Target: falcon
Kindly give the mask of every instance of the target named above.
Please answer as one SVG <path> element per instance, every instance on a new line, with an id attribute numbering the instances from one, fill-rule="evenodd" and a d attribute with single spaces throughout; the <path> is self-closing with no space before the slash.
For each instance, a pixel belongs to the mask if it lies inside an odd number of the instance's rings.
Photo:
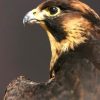
<path id="1" fill-rule="evenodd" d="M 100 53 L 98 56 L 99 51 L 94 52 L 97 53 L 93 55 L 93 53 L 91 54 L 91 58 L 89 55 L 92 49 L 93 48 L 85 47 L 87 46 L 91 44 L 92 44 L 93 41 L 100 40 L 100 17 L 95 12 L 95 11 L 90 8 L 90 7 L 83 3 L 78 0 L 46 0 L 35 9 L 27 13 L 23 20 L 24 25 L 25 24 L 27 23 L 29 24 L 33 24 L 35 23 L 40 24 L 47 33 L 50 41 L 51 46 L 51 50 L 52 54 L 50 66 L 50 76 L 52 77 L 55 72 L 54 69 L 55 64 L 58 63 L 59 63 L 58 60 L 62 55 L 66 54 L 66 56 L 71 52 L 72 52 L 77 55 L 78 52 L 79 54 L 79 56 L 83 58 L 86 58 L 96 64 L 97 67 L 99 67 L 100 59 Z M 97 66 L 98 64 L 99 66 Z"/>
<path id="2" fill-rule="evenodd" d="M 35 23 L 39 24 L 47 32 L 49 39 L 51 47 L 51 51 L 52 55 L 50 65 L 50 80 L 46 82 L 42 83 L 36 83 L 27 79 L 23 77 L 20 77 L 13 81 L 8 85 L 4 99 L 5 100 L 100 100 L 100 18 L 98 14 L 91 8 L 87 5 L 78 0 L 45 0 L 39 5 L 34 9 L 28 12 L 25 16 L 23 20 L 24 25 L 28 24 L 32 25 Z"/>

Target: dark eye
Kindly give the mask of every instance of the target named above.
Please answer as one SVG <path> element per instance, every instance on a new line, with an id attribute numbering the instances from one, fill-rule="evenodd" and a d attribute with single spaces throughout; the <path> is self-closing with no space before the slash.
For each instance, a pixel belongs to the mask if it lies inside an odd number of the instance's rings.
<path id="1" fill-rule="evenodd" d="M 49 8 L 50 14 L 56 14 L 58 12 L 58 8 L 54 6 L 55 7 L 51 7 Z"/>

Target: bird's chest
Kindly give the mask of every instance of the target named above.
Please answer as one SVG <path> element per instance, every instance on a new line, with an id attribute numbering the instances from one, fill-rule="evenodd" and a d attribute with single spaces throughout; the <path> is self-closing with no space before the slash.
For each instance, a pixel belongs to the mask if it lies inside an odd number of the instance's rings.
<path id="1" fill-rule="evenodd" d="M 99 80 L 100 76 L 100 70 L 96 68 L 96 67 L 89 59 L 85 58 L 81 59 L 75 58 L 76 59 L 72 58 L 72 60 L 69 58 L 67 58 L 62 65 L 60 69 L 60 70 L 57 71 L 56 75 L 57 81 L 58 79 L 60 83 L 64 85 L 61 86 L 65 86 L 63 87 L 69 89 L 65 91 L 68 91 L 65 93 L 69 93 L 71 95 L 75 96 L 76 99 L 74 100 L 100 100 L 98 99 L 100 96 L 100 78 Z M 73 94 L 77 94 L 78 98 L 77 97 Z"/>

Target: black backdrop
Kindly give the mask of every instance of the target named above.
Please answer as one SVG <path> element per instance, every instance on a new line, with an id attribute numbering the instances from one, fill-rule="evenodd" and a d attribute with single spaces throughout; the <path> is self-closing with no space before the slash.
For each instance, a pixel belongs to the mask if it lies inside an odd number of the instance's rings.
<path id="1" fill-rule="evenodd" d="M 42 0 L 0 0 L 0 100 L 2 100 L 2 98 L 4 94 L 5 88 L 11 80 L 15 79 L 16 77 L 20 75 L 24 75 L 35 81 L 40 82 L 46 81 L 49 77 L 49 63 L 51 55 L 50 51 L 50 47 L 48 39 L 45 31 L 41 29 L 42 28 L 37 25 L 33 26 L 29 26 L 25 27 L 23 26 L 22 21 L 23 18 L 26 13 L 27 12 L 37 6 Z M 100 11 L 100 0 L 82 0 L 88 4 L 99 13 Z"/>

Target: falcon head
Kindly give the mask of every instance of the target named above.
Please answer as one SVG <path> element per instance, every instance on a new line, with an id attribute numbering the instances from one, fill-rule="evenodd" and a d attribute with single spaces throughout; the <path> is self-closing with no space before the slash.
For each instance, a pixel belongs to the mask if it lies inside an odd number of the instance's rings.
<path id="1" fill-rule="evenodd" d="M 95 13 L 95 11 L 85 4 L 81 2 L 78 0 L 45 0 L 44 2 L 37 6 L 37 8 L 30 11 L 26 14 L 23 20 L 23 22 L 24 24 L 29 23 L 27 24 L 32 24 L 36 23 L 41 25 L 46 31 L 48 35 L 50 41 L 51 47 L 51 49 L 52 55 L 50 68 L 51 70 L 56 61 L 63 52 L 69 52 L 70 50 L 74 50 L 73 51 L 81 44 L 87 43 L 88 41 L 98 39 L 97 34 L 99 30 L 100 33 L 100 27 L 99 29 L 100 23 L 100 19 L 98 15 L 98 14 Z"/>

